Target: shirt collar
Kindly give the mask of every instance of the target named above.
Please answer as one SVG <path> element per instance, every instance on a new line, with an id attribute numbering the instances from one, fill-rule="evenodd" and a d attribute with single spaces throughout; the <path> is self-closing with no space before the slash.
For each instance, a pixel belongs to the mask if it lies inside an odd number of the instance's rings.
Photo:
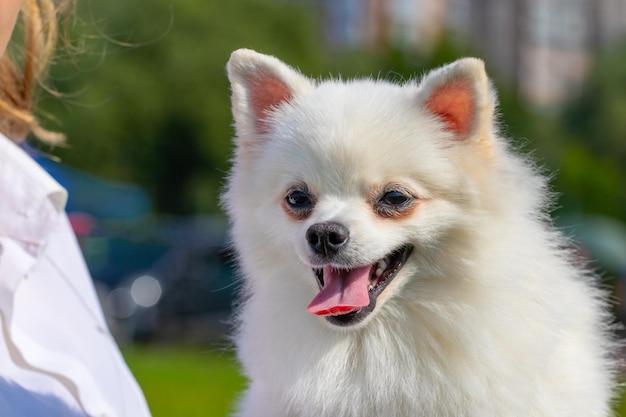
<path id="1" fill-rule="evenodd" d="M 45 244 L 48 236 L 55 226 L 59 217 L 63 213 L 67 200 L 67 191 L 59 184 L 25 152 L 4 136 L 0 134 L 0 235 L 14 239 L 33 255 L 37 255 Z"/>

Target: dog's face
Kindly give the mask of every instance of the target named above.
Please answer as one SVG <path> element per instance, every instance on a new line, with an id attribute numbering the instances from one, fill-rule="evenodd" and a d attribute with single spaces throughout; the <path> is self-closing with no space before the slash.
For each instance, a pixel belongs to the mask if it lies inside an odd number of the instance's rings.
<path id="1" fill-rule="evenodd" d="M 233 109 L 237 132 L 237 152 L 226 203 L 233 218 L 246 224 L 244 232 L 263 240 L 263 252 L 278 262 L 289 262 L 294 275 L 280 279 L 300 280 L 310 294 L 310 305 L 301 307 L 337 326 L 361 326 L 371 319 L 427 268 L 436 268 L 436 259 L 453 232 L 465 228 L 467 214 L 479 205 L 475 177 L 481 175 L 481 154 L 488 152 L 482 144 L 490 135 L 493 99 L 481 61 L 466 59 L 430 74 L 419 84 L 395 85 L 383 82 L 366 81 L 315 83 L 276 59 L 241 49 L 233 54 L 228 67 L 233 90 Z"/>

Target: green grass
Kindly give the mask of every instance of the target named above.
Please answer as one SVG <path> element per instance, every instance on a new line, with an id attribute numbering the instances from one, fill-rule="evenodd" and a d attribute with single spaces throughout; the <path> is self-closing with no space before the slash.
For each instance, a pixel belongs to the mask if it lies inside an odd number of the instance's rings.
<path id="1" fill-rule="evenodd" d="M 238 394 L 245 386 L 245 380 L 240 376 L 234 356 L 217 348 L 186 347 L 134 346 L 123 351 L 128 364 L 144 392 L 153 417 L 224 417 L 230 415 Z"/>
<path id="2" fill-rule="evenodd" d="M 238 395 L 245 386 L 245 381 L 240 375 L 233 355 L 218 348 L 180 347 L 138 346 L 124 349 L 124 355 L 131 369 L 143 390 L 154 417 L 228 417 Z M 616 404 L 616 417 L 626 417 L 626 394 Z"/>
<path id="3" fill-rule="evenodd" d="M 616 400 L 615 413 L 615 417 L 626 417 L 626 394 L 625 392 L 617 402 Z"/>

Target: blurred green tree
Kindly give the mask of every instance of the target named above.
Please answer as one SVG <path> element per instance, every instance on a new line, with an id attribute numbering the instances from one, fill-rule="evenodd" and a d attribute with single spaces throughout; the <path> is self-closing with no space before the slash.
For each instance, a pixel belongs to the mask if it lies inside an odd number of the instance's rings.
<path id="1" fill-rule="evenodd" d="M 312 15 L 302 6 L 268 0 L 229 1 L 167 0 L 109 0 L 79 4 L 78 14 L 83 24 L 75 28 L 74 43 L 86 51 L 56 65 L 52 74 L 53 87 L 67 94 L 62 100 L 43 99 L 42 106 L 60 121 L 60 129 L 68 135 L 69 149 L 57 149 L 53 151 L 66 163 L 112 179 L 135 182 L 147 188 L 153 197 L 157 211 L 175 214 L 216 211 L 218 194 L 230 154 L 232 134 L 228 84 L 224 66 L 233 50 L 243 47 L 254 48 L 312 68 L 316 65 L 323 67 L 322 49 L 313 35 L 317 26 Z"/>
<path id="2" fill-rule="evenodd" d="M 563 200 L 570 208 L 582 211 L 610 215 L 626 222 L 626 45 L 622 44 L 605 52 L 598 60 L 591 75 L 585 84 L 580 95 L 568 105 L 563 113 L 562 120 L 566 140 L 562 144 L 560 167 L 560 175 L 557 180 L 558 186 L 567 191 Z"/>

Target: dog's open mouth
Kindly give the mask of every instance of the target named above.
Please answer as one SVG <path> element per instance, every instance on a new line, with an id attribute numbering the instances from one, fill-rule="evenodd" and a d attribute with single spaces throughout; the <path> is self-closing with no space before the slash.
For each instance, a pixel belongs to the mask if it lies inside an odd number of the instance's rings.
<path id="1" fill-rule="evenodd" d="M 395 277 L 404 265 L 413 249 L 412 245 L 405 245 L 389 254 L 380 260 L 370 265 L 348 269 L 340 269 L 330 266 L 314 269 L 314 273 L 318 281 L 320 291 L 307 308 L 310 313 L 326 317 L 333 324 L 345 326 L 359 322 L 374 310 L 377 298 Z"/>

